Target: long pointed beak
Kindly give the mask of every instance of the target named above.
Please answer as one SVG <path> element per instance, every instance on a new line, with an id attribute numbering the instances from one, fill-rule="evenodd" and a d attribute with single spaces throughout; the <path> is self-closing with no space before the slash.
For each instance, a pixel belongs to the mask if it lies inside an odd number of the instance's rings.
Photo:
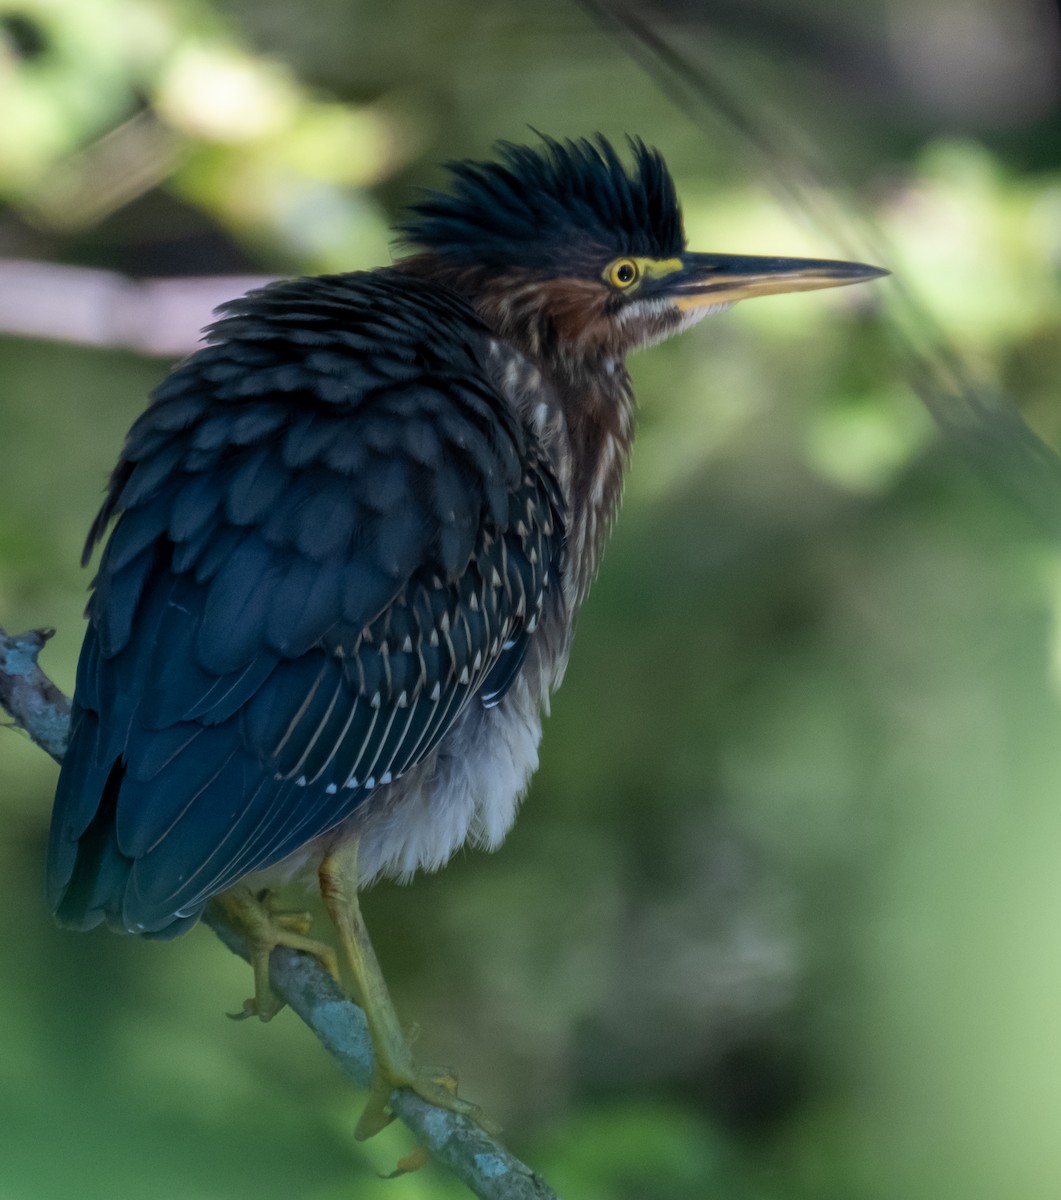
<path id="1" fill-rule="evenodd" d="M 683 309 L 733 302 L 751 297 L 848 285 L 888 275 L 888 271 L 864 264 L 842 261 L 687 253 L 681 255 L 681 269 L 658 279 L 658 294 L 665 295 Z"/>

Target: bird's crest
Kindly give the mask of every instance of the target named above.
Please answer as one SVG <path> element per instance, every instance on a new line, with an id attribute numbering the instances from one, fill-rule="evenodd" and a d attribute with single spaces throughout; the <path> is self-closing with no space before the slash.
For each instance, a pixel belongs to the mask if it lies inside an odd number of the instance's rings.
<path id="1" fill-rule="evenodd" d="M 667 258 L 680 254 L 685 244 L 681 213 L 673 181 L 660 153 L 637 138 L 627 137 L 634 164 L 631 171 L 605 136 L 559 140 L 542 135 L 540 147 L 499 142 L 497 161 L 448 163 L 454 181 L 450 191 L 429 193 L 398 226 L 402 243 L 466 262 L 498 267 L 517 266 L 559 274 L 570 274 L 573 262 L 596 261 L 602 253 Z"/>

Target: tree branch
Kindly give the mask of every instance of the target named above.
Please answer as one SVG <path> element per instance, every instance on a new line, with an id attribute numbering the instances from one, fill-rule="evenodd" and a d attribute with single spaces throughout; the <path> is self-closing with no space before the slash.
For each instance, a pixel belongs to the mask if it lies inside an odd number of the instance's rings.
<path id="1" fill-rule="evenodd" d="M 40 651 L 55 632 L 51 629 L 38 629 L 19 635 L 9 635 L 0 627 L 0 704 L 33 741 L 58 762 L 62 761 L 67 746 L 70 711 L 70 701 L 42 672 L 37 661 Z"/>
<path id="2" fill-rule="evenodd" d="M 447 1168 L 482 1200 L 558 1200 L 554 1192 L 528 1167 L 467 1117 L 433 1106 L 406 1089 L 398 1089 L 390 1096 L 390 1107 L 438 1162 Z M 280 947 L 271 956 L 270 975 L 273 988 L 301 1018 L 345 1073 L 366 1089 L 373 1077 L 373 1052 L 363 1013 L 339 988 L 315 958 Z M 54 759 L 61 762 L 67 743 L 70 702 L 42 671 L 36 659 L 53 631 L 44 629 L 10 636 L 0 627 L 0 704 L 22 730 Z M 204 920 L 230 950 L 246 959 L 246 948 L 241 934 L 212 911 Z"/>
<path id="3" fill-rule="evenodd" d="M 0 334 L 59 341 L 102 348 L 125 348 L 148 356 L 179 357 L 194 350 L 201 341 L 201 331 L 219 304 L 272 281 L 274 277 L 255 275 L 132 279 L 110 271 L 26 260 L 0 259 Z"/>

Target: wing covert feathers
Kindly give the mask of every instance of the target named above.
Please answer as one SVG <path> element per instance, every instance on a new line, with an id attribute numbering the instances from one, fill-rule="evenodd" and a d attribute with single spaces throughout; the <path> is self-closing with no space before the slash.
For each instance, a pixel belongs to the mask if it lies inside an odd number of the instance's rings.
<path id="1" fill-rule="evenodd" d="M 458 297 L 386 271 L 278 284 L 229 304 L 203 347 L 166 379 L 132 429 L 85 553 L 115 520 L 93 587 L 76 691 L 71 744 L 59 781 L 49 859 L 49 894 L 63 921 L 86 928 L 105 919 L 118 928 L 166 935 L 193 921 L 209 897 L 247 873 L 278 861 L 347 817 L 367 796 L 426 758 L 473 697 L 495 705 L 516 676 L 564 548 L 561 494 L 543 451 L 490 381 L 487 332 Z"/>

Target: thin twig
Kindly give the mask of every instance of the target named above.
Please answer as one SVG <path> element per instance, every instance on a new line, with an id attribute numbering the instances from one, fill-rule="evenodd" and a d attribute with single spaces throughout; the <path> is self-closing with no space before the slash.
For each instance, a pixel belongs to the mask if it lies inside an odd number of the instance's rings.
<path id="1" fill-rule="evenodd" d="M 558 1200 L 554 1192 L 530 1169 L 490 1135 L 466 1117 L 432 1105 L 403 1088 L 390 1095 L 390 1107 L 438 1162 L 448 1169 L 482 1200 Z M 373 1075 L 374 1057 L 362 1010 L 345 996 L 316 959 L 281 947 L 273 952 L 270 964 L 271 985 L 308 1027 L 343 1070 L 361 1087 L 368 1087 Z M 10 636 L 0 627 L 0 704 L 35 743 L 60 763 L 66 748 L 71 703 L 38 666 L 38 655 L 53 631 L 41 630 Z M 240 933 L 212 911 L 204 920 L 230 950 L 246 959 L 246 948 Z"/>

